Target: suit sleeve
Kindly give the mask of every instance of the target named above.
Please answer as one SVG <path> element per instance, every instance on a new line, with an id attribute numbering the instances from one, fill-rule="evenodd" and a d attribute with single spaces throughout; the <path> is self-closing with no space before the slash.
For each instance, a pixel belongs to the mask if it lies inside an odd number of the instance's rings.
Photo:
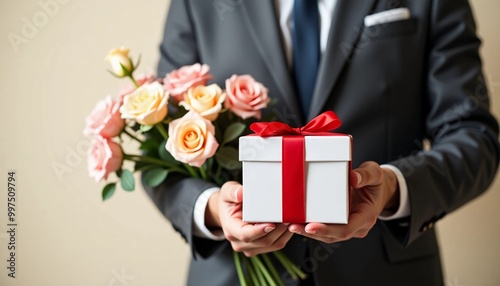
<path id="1" fill-rule="evenodd" d="M 226 242 L 214 241 L 193 236 L 193 217 L 194 207 L 197 199 L 203 191 L 216 186 L 216 185 L 200 179 L 193 178 L 189 178 L 176 174 L 171 174 L 162 184 L 155 188 L 150 188 L 143 184 L 146 191 L 158 208 L 171 223 L 173 227 L 189 244 L 194 258 L 201 257 L 206 257 L 221 247 Z M 157 75 L 161 77 L 172 70 L 184 65 L 193 64 L 198 62 L 198 56 L 194 34 L 192 30 L 189 12 L 187 5 L 189 5 L 188 1 L 182 0 L 172 0 L 166 23 L 163 41 L 160 45 L 160 58 Z"/>
<path id="2" fill-rule="evenodd" d="M 386 222 L 393 234 L 406 246 L 432 227 L 436 221 L 480 195 L 489 187 L 496 173 L 499 161 L 498 123 L 489 110 L 489 98 L 479 54 L 480 41 L 476 35 L 476 28 L 470 7 L 466 0 L 444 0 L 432 2 L 429 23 L 428 52 L 426 85 L 427 89 L 426 100 L 428 105 L 425 126 L 427 137 L 431 144 L 431 149 L 389 163 L 401 170 L 407 182 L 412 212 L 406 230 L 399 229 L 400 220 Z"/>

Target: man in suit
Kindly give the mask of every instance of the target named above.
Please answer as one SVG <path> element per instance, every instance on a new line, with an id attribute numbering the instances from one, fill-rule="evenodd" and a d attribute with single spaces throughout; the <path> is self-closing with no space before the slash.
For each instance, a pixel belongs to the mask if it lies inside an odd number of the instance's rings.
<path id="1" fill-rule="evenodd" d="M 478 52 L 480 41 L 476 35 L 474 20 L 468 2 L 464 0 L 365 0 L 361 1 L 331 0 L 226 0 L 214 1 L 192 0 L 172 0 L 161 47 L 160 76 L 181 66 L 199 62 L 209 64 L 216 83 L 220 84 L 233 74 L 250 74 L 269 88 L 269 94 L 279 100 L 270 112 L 281 121 L 294 126 L 302 125 L 322 111 L 334 110 L 343 123 L 338 132 L 351 134 L 354 138 L 351 211 L 348 225 L 244 223 L 239 217 L 243 187 L 235 182 L 228 182 L 220 188 L 201 180 L 172 175 L 159 187 L 147 190 L 159 208 L 189 244 L 193 255 L 188 278 L 188 285 L 238 285 L 230 248 L 252 255 L 281 249 L 310 275 L 307 281 L 293 281 L 283 271 L 281 276 L 287 285 L 443 285 L 439 250 L 433 225 L 447 214 L 475 198 L 487 189 L 494 177 L 499 161 L 498 124 L 489 111 L 489 101 Z M 299 22 L 308 17 L 310 24 Z M 307 25 L 318 26 L 307 31 Z M 314 43 L 312 49 L 303 43 Z"/>

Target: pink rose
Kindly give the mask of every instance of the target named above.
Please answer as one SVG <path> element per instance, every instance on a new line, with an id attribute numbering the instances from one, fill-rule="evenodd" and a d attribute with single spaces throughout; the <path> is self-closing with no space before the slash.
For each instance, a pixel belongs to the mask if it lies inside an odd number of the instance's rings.
<path id="1" fill-rule="evenodd" d="M 268 89 L 249 75 L 244 75 L 240 76 L 234 75 L 232 77 L 226 80 L 226 91 L 227 97 L 225 101 L 225 107 L 229 109 L 237 115 L 244 119 L 251 117 L 259 119 L 261 118 L 261 109 L 266 107 L 270 100 L 268 96 Z"/>
<path id="2" fill-rule="evenodd" d="M 107 178 L 110 173 L 115 171 L 119 169 L 122 163 L 123 159 L 123 155 L 121 147 L 118 143 L 114 142 L 109 139 L 98 136 L 96 136 L 92 142 L 91 147 L 89 151 L 88 158 L 88 169 L 90 177 L 94 178 L 96 182 L 100 181 Z"/>
<path id="3" fill-rule="evenodd" d="M 121 115 L 119 110 L 120 106 L 120 102 L 113 100 L 109 95 L 103 100 L 98 102 L 90 114 L 86 117 L 86 125 L 84 131 L 84 135 L 99 135 L 108 138 L 116 136 L 120 133 L 123 128 L 125 124 L 125 120 L 121 118 Z"/>
<path id="4" fill-rule="evenodd" d="M 169 123 L 169 137 L 166 144 L 166 149 L 176 160 L 196 167 L 200 167 L 204 163 L 206 159 L 212 157 L 215 153 L 219 145 L 214 136 L 215 132 L 215 128 L 209 120 L 205 119 L 195 111 L 191 110 L 182 117 Z"/>
<path id="5" fill-rule="evenodd" d="M 131 82 L 129 82 L 119 91 L 118 96 L 120 102 L 123 102 L 124 97 L 129 94 L 136 90 L 136 89 L 135 85 Z M 155 80 L 155 76 L 151 74 L 147 74 L 143 75 L 140 75 L 134 78 L 139 86 L 139 87 L 147 83 L 151 83 Z"/>
<path id="6" fill-rule="evenodd" d="M 178 101 L 182 100 L 182 96 L 189 88 L 200 85 L 205 85 L 213 76 L 209 72 L 210 69 L 208 65 L 202 65 L 198 63 L 190 66 L 184 66 L 167 74 L 164 80 L 164 87 L 166 91 L 170 93 L 170 95 Z"/>

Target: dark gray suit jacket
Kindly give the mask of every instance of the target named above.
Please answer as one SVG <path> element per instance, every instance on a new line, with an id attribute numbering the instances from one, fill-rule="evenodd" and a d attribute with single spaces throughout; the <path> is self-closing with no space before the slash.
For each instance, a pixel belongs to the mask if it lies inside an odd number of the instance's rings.
<path id="1" fill-rule="evenodd" d="M 297 126 L 326 110 L 334 110 L 343 122 L 339 132 L 352 134 L 354 139 L 353 168 L 367 160 L 392 164 L 400 169 L 406 178 L 411 204 L 411 217 L 389 222 L 378 222 L 366 238 L 327 245 L 295 235 L 284 250 L 297 263 L 312 274 L 317 285 L 443 285 L 438 246 L 433 225 L 447 214 L 475 198 L 488 188 L 495 174 L 499 160 L 498 124 L 489 111 L 489 100 L 478 52 L 480 41 L 476 35 L 473 17 L 468 2 L 463 0 L 421 0 L 417 1 L 369 0 L 356 1 L 338 0 L 329 37 L 328 47 L 322 59 L 315 91 L 307 118 L 302 118 L 297 97 L 286 61 L 275 9 L 271 0 L 172 0 L 161 48 L 159 76 L 181 66 L 198 62 L 209 64 L 216 83 L 223 85 L 225 79 L 234 74 L 250 74 L 269 88 L 271 95 L 280 101 L 271 111 L 279 120 Z M 171 176 L 164 184 L 153 190 L 147 190 L 159 208 L 190 245 L 194 259 L 191 264 L 188 285 L 238 285 L 229 243 L 192 237 L 193 206 L 200 192 L 214 185 L 196 179 Z M 366 15 L 398 7 L 409 7 L 411 19 L 364 28 L 363 20 Z M 428 139 L 433 147 L 427 151 L 423 150 L 424 139 Z M 297 285 L 284 274 L 286 285 Z"/>

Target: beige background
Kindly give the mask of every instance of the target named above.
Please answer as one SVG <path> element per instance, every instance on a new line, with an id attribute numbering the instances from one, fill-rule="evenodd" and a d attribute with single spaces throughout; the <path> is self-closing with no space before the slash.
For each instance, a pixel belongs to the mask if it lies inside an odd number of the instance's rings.
<path id="1" fill-rule="evenodd" d="M 117 286 L 150 285 L 183 285 L 187 269 L 188 248 L 140 189 L 130 194 L 119 190 L 110 201 L 103 203 L 100 199 L 100 187 L 87 177 L 85 155 L 89 142 L 81 133 L 85 117 L 97 101 L 107 94 L 115 94 L 123 82 L 113 78 L 105 71 L 108 67 L 103 59 L 110 48 L 123 45 L 131 48 L 133 57 L 142 54 L 141 71 L 154 71 L 158 57 L 157 50 L 169 1 L 123 1 L 28 0 L 18 1 L 0 0 L 0 79 L 1 156 L 0 161 L 0 285 L 113 285 Z M 498 179 L 488 193 L 440 222 L 438 226 L 446 275 L 446 285 L 500 285 L 500 248 L 497 241 L 500 236 L 500 183 Z M 500 38 L 498 37 L 500 2 L 496 0 L 472 0 L 478 22 L 479 31 L 485 42 L 482 50 L 495 114 L 500 115 Z M 18 178 L 17 193 L 17 279 L 7 278 L 6 183 L 8 170 L 15 170 Z M 14 34 L 25 37 L 24 42 L 16 46 L 8 39 Z M 46 12 L 40 3 L 53 3 Z M 30 31 L 24 19 L 35 25 Z M 217 17 L 215 6 L 213 11 L 207 11 Z"/>

